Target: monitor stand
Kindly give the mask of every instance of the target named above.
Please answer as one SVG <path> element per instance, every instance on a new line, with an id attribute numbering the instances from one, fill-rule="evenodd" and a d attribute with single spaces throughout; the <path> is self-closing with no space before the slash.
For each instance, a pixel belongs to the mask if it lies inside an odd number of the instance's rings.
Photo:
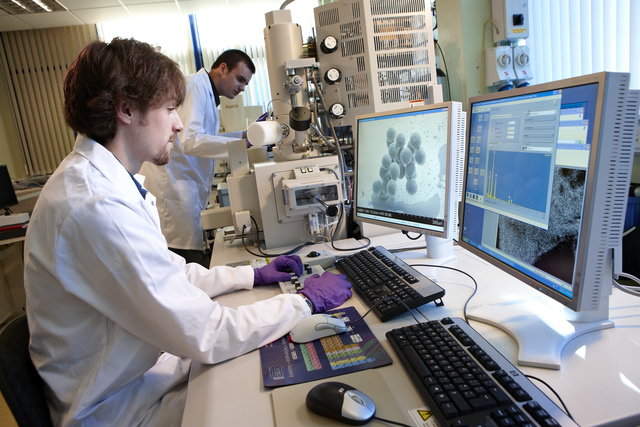
<path id="1" fill-rule="evenodd" d="M 458 258 L 453 249 L 453 239 L 447 239 L 431 236 L 425 234 L 426 252 L 426 258 L 425 262 L 430 266 L 422 266 L 421 273 L 436 283 L 438 279 L 438 271 L 441 269 L 437 268 Z"/>
<path id="2" fill-rule="evenodd" d="M 600 299 L 600 310 L 587 312 L 575 312 L 567 308 L 543 295 L 536 295 L 532 296 L 527 292 L 517 295 L 496 295 L 492 302 L 469 308 L 467 318 L 495 326 L 503 330 L 513 337 L 518 342 L 518 365 L 560 370 L 561 366 L 561 352 L 568 342 L 586 333 L 614 327 L 614 323 L 608 319 L 609 305 L 608 295 Z"/>
<path id="3" fill-rule="evenodd" d="M 454 254 L 453 245 L 453 239 L 447 239 L 431 236 L 425 234 L 425 238 L 427 258 L 430 260 L 435 260 L 438 266 L 454 260 L 458 257 Z"/>

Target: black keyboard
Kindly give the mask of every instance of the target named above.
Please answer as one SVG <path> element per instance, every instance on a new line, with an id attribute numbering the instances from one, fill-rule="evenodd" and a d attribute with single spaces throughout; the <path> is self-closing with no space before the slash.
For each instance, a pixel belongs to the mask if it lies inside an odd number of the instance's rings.
<path id="1" fill-rule="evenodd" d="M 407 311 L 403 304 L 391 298 L 373 306 L 385 297 L 394 297 L 404 302 L 411 310 L 427 303 L 441 299 L 444 295 L 445 291 L 429 279 L 381 246 L 377 246 L 338 259 L 335 264 L 338 269 L 347 276 L 355 291 L 365 300 L 369 307 L 374 306 L 373 311 L 382 322 L 389 320 Z"/>
<path id="2" fill-rule="evenodd" d="M 460 318 L 445 318 L 439 321 L 431 321 L 388 331 L 386 336 L 424 401 L 442 426 L 577 426 L 571 419 L 476 331 Z"/>

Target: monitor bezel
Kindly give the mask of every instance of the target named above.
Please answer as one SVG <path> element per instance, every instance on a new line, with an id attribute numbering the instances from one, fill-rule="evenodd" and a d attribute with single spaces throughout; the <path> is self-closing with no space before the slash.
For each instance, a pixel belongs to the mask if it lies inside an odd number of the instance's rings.
<path id="1" fill-rule="evenodd" d="M 458 230 L 453 230 L 449 222 L 454 221 L 450 201 L 452 190 L 452 184 L 451 175 L 456 172 L 452 170 L 452 159 L 451 144 L 453 120 L 453 102 L 449 101 L 448 102 L 429 104 L 406 108 L 362 114 L 355 117 L 354 138 L 354 200 L 353 215 L 354 219 L 360 222 L 390 228 L 396 230 L 420 233 L 426 236 L 431 236 L 446 239 L 455 239 L 458 235 Z M 447 109 L 447 141 L 446 180 L 445 197 L 444 204 L 445 208 L 442 231 L 438 231 L 425 228 L 397 224 L 371 218 L 360 216 L 357 211 L 358 205 L 358 186 L 360 185 L 358 177 L 359 157 L 358 152 L 360 148 L 358 143 L 359 139 L 359 124 L 361 120 L 380 117 L 399 115 L 415 112 L 437 110 L 440 109 Z"/>
<path id="2" fill-rule="evenodd" d="M 578 244 L 573 282 L 572 287 L 573 296 L 569 297 L 549 287 L 545 284 L 466 242 L 463 238 L 465 219 L 466 193 L 468 174 L 467 166 L 468 162 L 468 154 L 465 155 L 463 194 L 460 211 L 461 215 L 458 242 L 460 246 L 518 279 L 524 283 L 568 308 L 574 311 L 589 309 L 585 299 L 592 299 L 595 286 L 600 293 L 600 284 L 584 283 L 592 278 L 585 274 L 587 265 L 590 259 L 589 250 L 594 250 L 587 244 L 590 234 L 593 230 L 594 202 L 597 187 L 596 176 L 599 149 L 601 142 L 601 132 L 603 108 L 607 77 L 606 72 L 572 78 L 500 92 L 486 94 L 470 98 L 467 107 L 468 114 L 467 121 L 467 129 L 471 127 L 473 105 L 477 103 L 561 89 L 593 84 L 598 84 L 592 138 L 585 184 L 585 192 L 583 212 L 583 218 L 579 234 L 581 240 Z M 465 148 L 468 153 L 470 141 L 470 132 L 466 134 Z"/>
<path id="3" fill-rule="evenodd" d="M 7 165 L 0 165 L 0 210 L 8 209 L 9 207 L 17 205 L 19 203 L 8 169 Z M 0 211 L 0 216 L 2 213 Z"/>

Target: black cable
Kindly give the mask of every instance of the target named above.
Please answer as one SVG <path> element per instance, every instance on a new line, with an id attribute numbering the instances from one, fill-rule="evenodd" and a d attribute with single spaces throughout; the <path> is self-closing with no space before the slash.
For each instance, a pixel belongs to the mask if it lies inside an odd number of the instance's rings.
<path id="1" fill-rule="evenodd" d="M 452 101 L 451 94 L 450 83 L 448 69 L 443 51 L 437 40 L 435 40 L 435 43 L 438 48 L 440 52 L 441 56 L 445 69 L 445 74 L 447 83 L 447 87 L 448 91 L 449 101 Z"/>
<path id="2" fill-rule="evenodd" d="M 418 240 L 423 235 L 420 233 L 418 233 L 418 237 L 417 235 L 414 239 L 414 237 L 409 236 L 409 231 L 403 230 L 402 229 L 402 234 L 404 234 L 408 239 L 413 240 Z"/>
<path id="3" fill-rule="evenodd" d="M 455 271 L 463 274 L 469 277 L 473 281 L 475 286 L 472 294 L 468 298 L 464 305 L 463 312 L 463 318 L 466 323 L 468 323 L 467 312 L 467 307 L 470 301 L 475 295 L 478 289 L 478 285 L 475 279 L 469 274 L 462 270 L 452 267 L 444 266 L 440 265 L 418 264 L 410 264 L 411 267 L 431 267 L 447 269 Z"/>
<path id="4" fill-rule="evenodd" d="M 370 246 L 371 242 L 369 238 L 362 236 L 362 239 L 365 239 L 368 243 L 359 247 L 353 248 L 347 248 L 343 249 L 341 248 L 337 248 L 334 243 L 335 243 L 335 235 L 338 229 L 343 218 L 344 211 L 344 207 L 343 203 L 340 203 L 340 209 L 339 218 L 337 223 L 331 236 L 331 245 L 334 250 L 341 251 L 352 251 L 366 248 L 366 247 Z"/>
<path id="5" fill-rule="evenodd" d="M 557 398 L 563 407 L 564 408 L 564 412 L 575 422 L 574 418 L 571 414 L 564 402 L 558 393 L 547 383 L 543 380 L 539 378 L 532 375 L 524 374 L 526 378 L 532 379 L 538 381 L 546 386 Z"/>
<path id="6" fill-rule="evenodd" d="M 385 419 L 380 417 L 374 416 L 372 419 L 389 424 L 398 425 L 398 426 L 407 427 L 412 427 L 406 424 L 390 420 Z"/>
<path id="7" fill-rule="evenodd" d="M 254 256 L 261 257 L 276 257 L 282 255 L 288 255 L 293 254 L 297 252 L 304 247 L 314 244 L 314 242 L 306 242 L 288 251 L 276 254 L 272 254 L 264 252 L 261 248 L 258 241 L 258 249 L 261 254 L 257 254 L 251 251 L 247 246 L 245 240 L 245 233 L 246 225 L 243 225 L 241 237 L 242 241 L 244 247 L 247 252 Z"/>

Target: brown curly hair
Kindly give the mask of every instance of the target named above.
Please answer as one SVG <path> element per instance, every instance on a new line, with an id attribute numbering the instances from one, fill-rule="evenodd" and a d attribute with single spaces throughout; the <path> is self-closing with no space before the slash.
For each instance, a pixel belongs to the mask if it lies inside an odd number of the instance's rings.
<path id="1" fill-rule="evenodd" d="M 127 100 L 133 107 L 145 114 L 149 109 L 157 107 L 168 101 L 173 102 L 175 107 L 181 105 L 185 96 L 185 82 L 184 77 L 177 64 L 149 44 L 132 39 L 114 38 L 109 44 L 99 41 L 92 42 L 85 47 L 69 67 L 63 84 L 64 100 L 63 112 L 67 125 L 75 131 L 88 137 L 103 145 L 115 138 L 116 128 L 116 101 Z"/>

